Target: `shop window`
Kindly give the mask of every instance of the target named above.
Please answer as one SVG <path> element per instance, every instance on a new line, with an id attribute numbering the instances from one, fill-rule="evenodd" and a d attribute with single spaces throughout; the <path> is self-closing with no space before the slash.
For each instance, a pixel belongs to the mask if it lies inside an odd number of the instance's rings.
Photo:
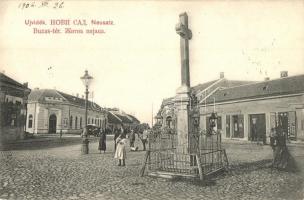
<path id="1" fill-rule="evenodd" d="M 233 127 L 232 129 L 233 133 L 233 137 L 236 138 L 243 138 L 244 136 L 244 116 L 242 115 L 233 115 L 232 118 Z"/>

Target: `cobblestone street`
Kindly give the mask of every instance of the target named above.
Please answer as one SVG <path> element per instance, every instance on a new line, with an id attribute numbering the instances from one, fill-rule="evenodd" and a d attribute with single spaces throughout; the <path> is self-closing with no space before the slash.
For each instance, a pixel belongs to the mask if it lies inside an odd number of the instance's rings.
<path id="1" fill-rule="evenodd" d="M 0 158 L 0 199 L 226 199 L 303 199 L 303 173 L 282 172 L 269 168 L 272 156 L 271 147 L 248 143 L 243 144 L 235 143 L 225 144 L 230 164 L 229 172 L 218 176 L 212 180 L 203 183 L 186 180 L 170 180 L 145 176 L 139 178 L 139 172 L 141 168 L 145 152 L 141 151 L 135 152 L 127 152 L 127 167 L 119 167 L 113 158 L 113 140 L 108 136 L 107 147 L 107 152 L 100 154 L 97 150 L 98 143 L 94 140 L 90 144 L 90 151 L 89 155 L 80 156 L 80 143 L 46 148 L 43 143 L 32 143 L 42 148 L 35 148 L 28 150 L 23 149 L 19 150 L 1 151 Z M 304 154 L 304 144 L 290 146 L 289 148 L 297 161 L 299 160 L 299 167 L 303 166 Z M 138 143 L 140 150 L 142 146 Z"/>

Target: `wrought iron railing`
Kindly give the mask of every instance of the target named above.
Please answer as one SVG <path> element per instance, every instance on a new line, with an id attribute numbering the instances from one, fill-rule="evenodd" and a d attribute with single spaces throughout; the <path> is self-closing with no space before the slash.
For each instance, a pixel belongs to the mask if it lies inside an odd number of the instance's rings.
<path id="1" fill-rule="evenodd" d="M 159 171 L 189 175 L 199 176 L 202 177 L 211 174 L 228 166 L 228 161 L 225 149 L 222 149 L 221 142 L 221 137 L 220 132 L 214 132 L 211 134 L 207 134 L 204 131 L 200 133 L 191 133 L 188 138 L 189 144 L 187 144 L 188 150 L 185 152 L 177 150 L 179 149 L 183 149 L 183 146 L 178 146 L 177 135 L 173 134 L 168 134 L 162 133 L 154 134 L 152 131 L 149 137 L 149 147 L 147 152 L 145 161 L 143 169 L 141 173 L 143 175 L 145 166 L 147 165 L 149 171 Z"/>

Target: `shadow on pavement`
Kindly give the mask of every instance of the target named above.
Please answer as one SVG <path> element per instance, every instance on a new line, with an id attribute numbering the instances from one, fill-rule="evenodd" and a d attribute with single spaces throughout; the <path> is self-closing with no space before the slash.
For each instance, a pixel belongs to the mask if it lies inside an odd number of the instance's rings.
<path id="1" fill-rule="evenodd" d="M 277 168 L 272 168 L 272 159 L 265 159 L 261 160 L 252 162 L 246 162 L 237 164 L 233 164 L 229 166 L 228 173 L 229 174 L 235 175 L 239 175 L 256 171 L 263 169 L 267 169 L 274 170 Z M 287 166 L 285 169 L 278 169 L 281 171 L 296 173 L 301 171 L 300 170 L 297 165 L 296 162 L 296 160 L 290 155 Z"/>
<path id="2" fill-rule="evenodd" d="M 32 139 L 27 141 L 27 140 L 20 141 L 13 143 L 4 144 L 0 146 L 0 150 L 4 151 L 21 150 L 33 150 L 44 149 L 60 147 L 78 144 L 81 145 L 82 141 L 82 138 L 78 137 L 63 137 L 61 138 L 59 137 L 41 138 L 37 137 L 39 138 Z M 98 141 L 98 138 L 90 138 L 90 142 L 93 142 Z"/>

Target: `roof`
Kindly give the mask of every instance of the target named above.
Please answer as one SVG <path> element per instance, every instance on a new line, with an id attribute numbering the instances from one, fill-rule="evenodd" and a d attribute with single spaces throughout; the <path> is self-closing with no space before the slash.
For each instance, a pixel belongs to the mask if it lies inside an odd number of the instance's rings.
<path id="1" fill-rule="evenodd" d="M 137 118 L 132 115 L 128 114 L 128 116 L 132 119 L 133 123 L 140 123 L 140 122 Z"/>
<path id="2" fill-rule="evenodd" d="M 61 98 L 63 101 L 67 101 L 66 99 L 55 90 L 51 89 L 34 89 L 34 91 L 33 89 L 29 95 L 28 100 L 31 101 L 44 101 L 44 98 L 47 97 Z"/>
<path id="3" fill-rule="evenodd" d="M 221 78 L 223 79 L 217 79 L 213 81 L 212 81 L 192 87 L 192 92 L 194 92 L 196 94 L 201 91 L 209 87 L 213 88 L 212 90 L 215 89 L 214 87 L 228 88 L 243 85 L 253 83 L 257 83 L 257 81 L 253 81 L 237 80 L 229 80 L 225 78 Z M 212 84 L 216 84 L 213 87 L 212 86 Z M 219 83 L 216 83 L 217 82 Z"/>
<path id="4" fill-rule="evenodd" d="M 107 112 L 108 123 L 113 124 L 121 124 L 122 122 L 122 120 L 113 113 L 109 111 L 110 112 Z"/>
<path id="5" fill-rule="evenodd" d="M 56 91 L 72 104 L 85 107 L 85 99 L 84 99 L 71 95 L 58 91 Z M 90 108 L 96 110 L 101 110 L 102 108 L 97 104 L 88 100 L 88 108 Z"/>
<path id="6" fill-rule="evenodd" d="M 0 72 L 0 81 L 4 83 L 5 83 L 19 87 L 26 89 L 27 89 L 27 86 L 24 85 L 20 83 L 9 77 L 3 73 Z"/>
<path id="7" fill-rule="evenodd" d="M 209 87 L 211 87 L 212 90 L 216 88 L 212 88 L 215 87 L 227 88 L 232 87 L 253 83 L 257 83 L 256 81 L 252 81 L 236 80 L 229 80 L 225 78 L 221 78 L 223 79 L 218 79 L 204 83 L 191 87 L 191 89 L 192 93 L 196 94 L 204 90 Z M 170 97 L 170 98 L 163 99 L 162 104 L 162 106 L 165 106 L 173 103 L 174 97 Z M 211 86 L 214 84 L 215 84 L 215 86 Z M 216 83 L 217 82 L 219 83 Z"/>
<path id="8" fill-rule="evenodd" d="M 37 101 L 42 103 L 46 103 L 45 97 L 51 97 L 55 99 L 59 100 L 62 102 L 67 102 L 71 104 L 83 107 L 85 106 L 85 99 L 84 99 L 71 95 L 58 91 L 54 89 L 34 89 L 36 90 L 32 90 L 28 98 L 29 102 L 32 101 Z M 99 105 L 90 101 L 88 101 L 88 108 L 93 110 L 97 110 L 101 111 L 102 109 Z"/>
<path id="9" fill-rule="evenodd" d="M 122 123 L 132 123 L 132 119 L 131 121 L 128 117 L 118 113 L 115 113 L 115 115 L 121 119 Z"/>
<path id="10" fill-rule="evenodd" d="M 257 98 L 273 96 L 302 93 L 304 92 L 304 75 L 297 75 L 299 76 L 294 76 L 281 78 L 272 80 L 255 83 L 248 84 L 222 89 L 219 90 L 212 95 L 208 98 L 207 103 L 213 103 L 213 98 L 217 102 L 222 102 L 234 100 L 238 100 L 252 98 Z"/>
<path id="11" fill-rule="evenodd" d="M 163 99 L 162 104 L 162 106 L 169 105 L 167 104 L 172 104 L 174 99 L 174 97 L 170 97 L 170 98 Z"/>
<path id="12" fill-rule="evenodd" d="M 198 93 L 196 92 L 203 90 L 208 87 L 220 79 L 215 79 L 217 80 L 210 81 L 205 83 L 199 84 L 195 86 L 191 87 L 191 89 L 194 93 Z"/>

